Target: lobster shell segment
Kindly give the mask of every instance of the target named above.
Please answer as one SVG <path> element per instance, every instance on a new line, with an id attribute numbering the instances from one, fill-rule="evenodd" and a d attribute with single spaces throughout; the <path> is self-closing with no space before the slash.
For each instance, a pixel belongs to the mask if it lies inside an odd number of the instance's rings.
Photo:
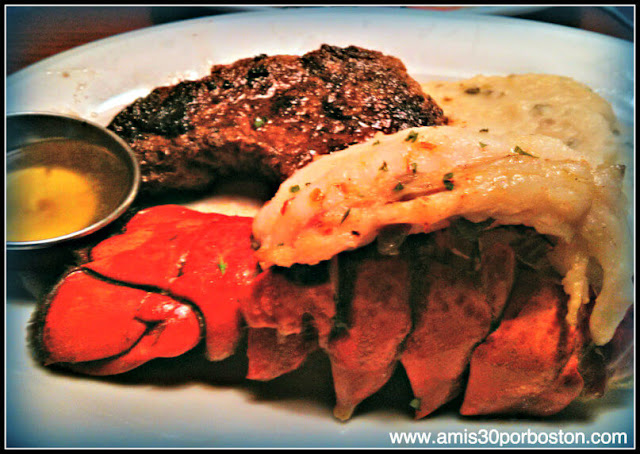
<path id="1" fill-rule="evenodd" d="M 94 375 L 109 375 L 130 370 L 154 358 L 178 356 L 192 349 L 201 340 L 200 318 L 191 306 L 164 295 L 118 285 L 97 278 L 81 268 L 69 273 L 52 294 L 46 305 L 42 329 L 39 333 L 45 364 L 60 363 L 72 363 L 77 370 Z"/>
<path id="2" fill-rule="evenodd" d="M 618 383 L 632 374 L 633 340 L 633 309 L 629 310 L 611 342 L 602 347 L 593 343 L 588 328 L 591 304 L 584 306 L 576 326 L 567 322 L 568 298 L 556 276 L 544 266 L 536 270 L 522 261 L 522 244 L 530 245 L 532 229 L 490 226 L 486 223 L 454 225 L 441 231 L 407 237 L 399 246 L 389 249 L 383 240 L 319 264 L 260 270 L 251 243 L 251 218 L 200 213 L 170 204 L 144 210 L 133 217 L 122 232 L 93 247 L 84 263 L 69 271 L 37 309 L 32 326 L 32 340 L 44 365 L 58 364 L 81 373 L 100 376 L 124 373 L 155 358 L 179 356 L 204 341 L 208 360 L 219 360 L 240 352 L 246 335 L 247 377 L 251 380 L 267 381 L 296 370 L 317 350 L 328 356 L 335 393 L 334 415 L 343 421 L 351 417 L 359 404 L 385 386 L 398 366 L 404 368 L 414 395 L 415 418 L 423 418 L 458 396 L 463 397 L 462 415 L 515 414 L 547 415 L 559 412 L 577 397 L 602 395 L 608 383 Z"/>

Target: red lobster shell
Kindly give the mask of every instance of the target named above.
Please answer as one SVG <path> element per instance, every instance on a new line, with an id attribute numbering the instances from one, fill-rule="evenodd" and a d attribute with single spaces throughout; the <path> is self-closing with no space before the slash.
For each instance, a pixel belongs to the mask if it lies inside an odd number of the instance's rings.
<path id="1" fill-rule="evenodd" d="M 155 358 L 180 356 L 204 341 L 209 361 L 221 360 L 235 354 L 246 331 L 247 379 L 267 381 L 298 368 L 312 351 L 323 350 L 330 360 L 336 399 L 335 417 L 348 420 L 359 403 L 383 387 L 397 367 L 404 367 L 412 388 L 417 419 L 424 417 L 458 396 L 463 396 L 460 412 L 465 415 L 504 414 L 548 415 L 560 411 L 580 395 L 597 395 L 632 369 L 632 309 L 609 345 L 593 347 L 585 328 L 590 306 L 584 306 L 580 327 L 569 326 L 566 321 L 566 296 L 556 280 L 518 265 L 513 248 L 507 242 L 489 241 L 472 268 L 438 246 L 448 241 L 448 231 L 410 237 L 397 256 L 382 255 L 372 247 L 342 254 L 333 262 L 311 267 L 260 270 L 251 246 L 251 218 L 200 213 L 174 204 L 145 209 L 129 220 L 124 232 L 106 239 L 91 249 L 88 260 L 69 271 L 34 313 L 32 339 L 43 365 L 58 364 L 84 374 L 106 375 L 123 373 Z"/>

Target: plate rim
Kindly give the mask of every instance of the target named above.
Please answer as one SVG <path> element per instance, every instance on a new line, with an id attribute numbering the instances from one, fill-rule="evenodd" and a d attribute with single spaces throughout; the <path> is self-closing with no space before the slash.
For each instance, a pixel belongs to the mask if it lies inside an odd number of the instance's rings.
<path id="1" fill-rule="evenodd" d="M 536 31 L 540 30 L 573 35 L 599 41 L 628 51 L 634 49 L 634 43 L 622 39 L 599 33 L 558 24 L 548 23 L 515 17 L 474 13 L 470 11 L 459 11 L 455 12 L 427 10 L 417 10 L 385 6 L 372 7 L 368 6 L 333 6 L 329 7 L 305 7 L 293 9 L 284 9 L 241 11 L 182 20 L 161 24 L 154 25 L 121 33 L 89 42 L 50 56 L 23 68 L 13 73 L 6 78 L 7 86 L 14 80 L 53 65 L 59 61 L 68 59 L 76 54 L 88 52 L 94 48 L 117 44 L 121 40 L 132 39 L 149 34 L 162 33 L 173 29 L 188 28 L 194 25 L 207 22 L 228 22 L 240 20 L 247 18 L 282 18 L 286 16 L 292 16 L 312 14 L 340 15 L 349 14 L 380 14 L 391 11 L 395 14 L 408 16 L 421 15 L 425 17 L 464 22 L 475 15 L 484 22 L 494 22 L 505 25 L 518 23 Z"/>
<path id="2" fill-rule="evenodd" d="M 292 11 L 300 12 L 304 9 L 297 10 L 284 10 L 239 12 L 230 14 L 207 16 L 148 27 L 123 33 L 91 42 L 52 56 L 20 70 L 7 77 L 5 81 L 5 88 L 11 79 L 16 80 L 16 76 L 24 74 L 28 69 L 27 76 L 33 71 L 39 71 L 54 63 L 63 60 L 76 53 L 90 52 L 93 47 L 103 46 L 123 39 L 133 39 L 147 33 L 158 33 L 189 26 L 195 23 L 210 21 L 238 21 L 246 17 L 252 17 L 270 15 L 282 16 L 286 15 L 293 16 Z M 529 25 L 547 30 L 552 29 L 564 32 L 571 32 L 581 36 L 588 36 L 611 43 L 616 43 L 620 42 L 630 44 L 623 40 L 595 33 L 554 24 L 540 23 L 518 18 L 483 15 L 478 20 L 500 23 L 514 23 L 514 21 L 524 21 Z M 420 11 L 419 15 L 442 18 L 449 18 L 446 20 L 454 20 L 454 16 L 449 12 L 430 11 Z M 403 427 L 409 426 L 410 420 L 404 420 L 389 423 L 389 427 L 395 427 L 399 424 Z M 431 430 L 431 424 L 424 424 L 419 426 L 412 426 L 417 430 Z M 416 15 L 416 11 L 404 11 L 393 8 L 395 13 Z M 361 426 L 358 421 L 352 421 L 352 426 L 348 428 L 357 431 Z M 457 20 L 468 20 L 469 15 L 457 14 Z M 382 6 L 368 9 L 382 13 Z M 288 416 L 295 418 L 299 413 L 291 411 Z M 345 11 L 343 6 L 332 11 Z M 330 419 L 332 415 L 328 413 L 322 417 Z M 353 10 L 361 12 L 363 7 L 358 7 Z M 214 388 L 210 391 L 214 394 L 218 388 Z M 338 441 L 347 442 L 344 438 L 336 440 Z M 312 422 L 316 417 L 312 416 Z M 367 421 L 362 421 L 365 425 Z"/>

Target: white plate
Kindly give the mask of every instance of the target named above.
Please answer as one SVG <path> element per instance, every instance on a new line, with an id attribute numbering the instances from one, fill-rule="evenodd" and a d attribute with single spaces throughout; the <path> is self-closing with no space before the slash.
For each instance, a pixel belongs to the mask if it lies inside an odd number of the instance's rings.
<path id="1" fill-rule="evenodd" d="M 158 86 L 204 75 L 213 63 L 225 63 L 258 54 L 305 53 L 324 43 L 364 46 L 400 57 L 416 79 L 459 78 L 480 74 L 543 72 L 566 75 L 588 84 L 612 102 L 618 115 L 631 123 L 634 111 L 633 44 L 615 39 L 561 27 L 499 17 L 459 15 L 403 9 L 324 8 L 243 13 L 205 18 L 150 28 L 98 41 L 44 60 L 7 78 L 7 112 L 39 110 L 72 113 L 105 125 L 121 107 Z M 462 442 L 472 433 L 499 443 L 499 438 L 530 431 L 537 433 L 618 432 L 626 433 L 625 447 L 634 445 L 634 413 L 632 393 L 616 392 L 591 405 L 576 403 L 560 415 L 543 421 L 527 419 L 469 419 L 447 409 L 421 421 L 412 421 L 405 403 L 397 402 L 388 408 L 384 400 L 407 389 L 384 388 L 381 398 L 363 406 L 349 423 L 339 423 L 331 417 L 330 381 L 313 379 L 315 373 L 328 372 L 322 360 L 273 383 L 274 392 L 268 386 L 230 385 L 227 378 L 230 368 L 195 360 L 196 367 L 168 361 L 135 371 L 132 376 L 98 379 L 54 373 L 34 365 L 25 342 L 25 329 L 34 306 L 32 301 L 9 301 L 6 307 L 6 446 L 87 447 L 306 447 L 392 447 L 389 431 L 459 434 L 458 445 L 473 446 Z"/>

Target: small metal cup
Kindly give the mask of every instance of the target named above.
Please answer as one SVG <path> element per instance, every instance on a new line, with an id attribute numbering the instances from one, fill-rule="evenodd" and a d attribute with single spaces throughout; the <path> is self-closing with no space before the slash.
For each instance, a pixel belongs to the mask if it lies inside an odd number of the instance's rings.
<path id="1" fill-rule="evenodd" d="M 111 207 L 107 214 L 87 227 L 58 237 L 32 241 L 6 241 L 7 261 L 7 288 L 15 290 L 26 287 L 31 294 L 38 297 L 69 267 L 73 264 L 76 251 L 91 243 L 107 226 L 126 212 L 136 197 L 140 184 L 140 170 L 136 157 L 128 145 L 114 133 L 101 126 L 76 117 L 59 114 L 34 112 L 13 114 L 6 116 L 6 149 L 9 154 L 28 145 L 51 139 L 72 139 L 82 141 L 105 148 L 109 154 L 123 163 L 127 175 L 123 180 L 127 185 L 120 200 Z"/>

